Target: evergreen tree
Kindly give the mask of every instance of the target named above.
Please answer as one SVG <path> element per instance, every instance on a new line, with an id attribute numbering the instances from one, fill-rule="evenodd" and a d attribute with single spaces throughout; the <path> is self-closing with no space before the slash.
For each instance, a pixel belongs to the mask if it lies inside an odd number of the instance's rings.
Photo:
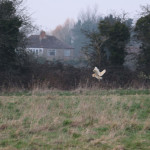
<path id="1" fill-rule="evenodd" d="M 115 65 L 122 66 L 124 62 L 125 54 L 126 54 L 125 49 L 126 44 L 130 36 L 129 29 L 130 24 L 129 20 L 125 20 L 126 21 L 122 22 L 122 19 L 118 17 L 114 17 L 113 15 L 109 15 L 102 20 L 101 19 L 98 25 L 98 30 L 92 31 L 85 31 L 84 33 L 89 40 L 83 47 L 84 54 L 86 55 L 91 66 L 97 66 L 101 67 L 107 64 L 108 65 Z"/>
<path id="2" fill-rule="evenodd" d="M 102 37 L 103 36 L 107 39 L 104 44 L 104 49 L 106 50 L 109 63 L 109 64 L 114 65 L 122 65 L 124 63 L 125 53 L 126 55 L 125 48 L 126 44 L 130 36 L 130 34 L 128 26 L 127 27 L 126 22 L 122 22 L 121 18 L 117 17 L 113 17 L 111 14 L 108 18 L 107 16 L 103 21 L 100 21 L 99 25 L 99 29 L 101 33 Z"/>
<path id="3" fill-rule="evenodd" d="M 146 73 L 150 73 L 150 68 L 149 70 L 150 62 L 150 14 L 146 14 L 146 15 L 141 17 L 137 20 L 135 30 L 137 34 L 138 39 L 141 40 L 142 44 L 141 45 L 141 50 L 138 61 L 139 67 L 141 69 Z"/>
<path id="4" fill-rule="evenodd" d="M 26 39 L 26 33 L 31 29 L 31 25 L 29 21 L 29 18 L 23 14 L 22 10 L 20 10 L 18 9 L 22 1 L 12 0 L 0 0 L 0 70 L 5 72 L 6 71 L 14 70 L 18 70 L 21 65 L 22 65 L 26 55 L 24 49 L 25 49 Z"/>

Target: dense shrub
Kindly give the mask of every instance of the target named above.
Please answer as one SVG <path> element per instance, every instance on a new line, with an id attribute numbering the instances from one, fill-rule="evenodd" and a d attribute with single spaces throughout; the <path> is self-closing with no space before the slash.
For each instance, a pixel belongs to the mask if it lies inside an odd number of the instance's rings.
<path id="1" fill-rule="evenodd" d="M 122 67 L 112 67 L 106 68 L 107 72 L 105 74 L 103 78 L 100 82 L 96 79 L 91 76 L 93 72 L 93 68 L 77 68 L 73 66 L 69 65 L 63 65 L 62 63 L 55 61 L 57 62 L 46 62 L 42 64 L 37 63 L 39 62 L 33 61 L 31 64 L 31 62 L 27 64 L 26 65 L 22 70 L 22 75 L 21 73 L 17 74 L 16 72 L 12 73 L 9 72 L 5 73 L 1 72 L 0 75 L 0 85 L 1 89 L 3 88 L 7 89 L 14 88 L 29 89 L 27 90 L 38 88 L 43 89 L 47 88 L 50 89 L 55 88 L 63 90 L 69 90 L 74 89 L 80 87 L 95 87 L 108 89 L 111 88 L 124 88 L 135 87 L 133 88 L 149 87 L 150 83 L 149 79 L 142 78 L 137 72 L 132 72 Z"/>

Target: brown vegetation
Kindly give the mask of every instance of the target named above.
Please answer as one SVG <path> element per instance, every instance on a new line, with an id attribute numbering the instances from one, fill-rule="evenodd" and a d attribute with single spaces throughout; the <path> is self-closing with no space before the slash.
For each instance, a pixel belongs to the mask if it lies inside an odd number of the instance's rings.
<path id="1" fill-rule="evenodd" d="M 75 89 L 80 87 L 83 88 L 83 87 L 92 88 L 110 89 L 117 88 L 145 88 L 149 87 L 150 80 L 143 77 L 139 76 L 139 72 L 132 72 L 122 67 L 110 67 L 106 68 L 106 72 L 103 78 L 100 82 L 96 79 L 92 77 L 93 69 L 94 68 L 84 68 L 86 67 L 78 68 L 73 67 L 75 66 L 67 65 L 63 65 L 62 63 L 58 62 L 48 62 L 43 64 L 35 63 L 23 70 L 23 73 L 19 74 L 15 73 L 5 73 L 1 72 L 0 75 L 0 89 L 2 90 L 7 89 L 5 90 L 16 89 L 24 89 L 28 90 L 43 89 L 53 89 L 70 90 Z"/>

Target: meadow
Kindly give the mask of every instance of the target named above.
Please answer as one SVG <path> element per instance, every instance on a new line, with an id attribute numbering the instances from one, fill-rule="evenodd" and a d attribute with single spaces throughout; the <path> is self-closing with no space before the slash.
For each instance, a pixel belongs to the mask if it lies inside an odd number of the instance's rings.
<path id="1" fill-rule="evenodd" d="M 73 91 L 44 90 L 17 92 L 4 92 L 0 94 L 0 150 L 150 150 L 150 90 L 146 89 L 137 90 L 131 89 L 125 90 L 121 89 L 115 90 L 102 90 L 78 89 Z"/>

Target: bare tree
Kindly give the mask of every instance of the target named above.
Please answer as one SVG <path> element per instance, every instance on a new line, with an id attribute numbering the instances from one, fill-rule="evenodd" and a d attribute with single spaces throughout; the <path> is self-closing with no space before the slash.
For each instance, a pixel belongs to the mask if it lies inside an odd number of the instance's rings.
<path id="1" fill-rule="evenodd" d="M 67 19 L 63 25 L 59 25 L 52 31 L 52 35 L 53 35 L 59 39 L 65 42 L 66 43 L 70 44 L 71 45 L 72 38 L 72 34 L 71 31 L 74 25 L 74 20 L 72 19 Z"/>

